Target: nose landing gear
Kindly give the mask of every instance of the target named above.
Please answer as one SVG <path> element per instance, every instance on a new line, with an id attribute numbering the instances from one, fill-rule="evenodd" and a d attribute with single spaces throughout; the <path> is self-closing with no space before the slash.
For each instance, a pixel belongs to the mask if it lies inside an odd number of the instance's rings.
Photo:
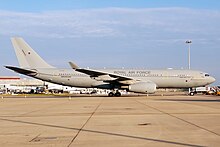
<path id="1" fill-rule="evenodd" d="M 190 92 L 189 94 L 190 96 L 194 96 L 196 94 L 194 92 Z"/>
<path id="2" fill-rule="evenodd" d="M 191 88 L 189 88 L 189 94 L 190 96 L 194 96 L 196 93 L 196 91 Z"/>

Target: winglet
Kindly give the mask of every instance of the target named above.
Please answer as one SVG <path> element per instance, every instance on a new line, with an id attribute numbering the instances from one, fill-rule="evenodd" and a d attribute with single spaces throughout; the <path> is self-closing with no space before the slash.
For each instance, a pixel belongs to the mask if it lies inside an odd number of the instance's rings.
<path id="1" fill-rule="evenodd" d="M 79 69 L 79 66 L 76 64 L 72 62 L 69 62 L 70 65 L 72 69 Z"/>

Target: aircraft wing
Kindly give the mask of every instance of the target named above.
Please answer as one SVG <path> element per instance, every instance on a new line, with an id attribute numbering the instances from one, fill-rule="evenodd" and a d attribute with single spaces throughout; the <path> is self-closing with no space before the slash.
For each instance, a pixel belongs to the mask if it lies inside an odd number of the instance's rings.
<path id="1" fill-rule="evenodd" d="M 115 83 L 128 84 L 132 84 L 136 82 L 137 80 L 134 79 L 130 77 L 118 75 L 118 74 L 109 73 L 101 71 L 89 69 L 86 69 L 80 68 L 75 64 L 71 62 L 69 62 L 70 66 L 77 71 L 88 75 L 92 78 L 96 79 L 97 80 L 106 82 L 111 83 Z"/>

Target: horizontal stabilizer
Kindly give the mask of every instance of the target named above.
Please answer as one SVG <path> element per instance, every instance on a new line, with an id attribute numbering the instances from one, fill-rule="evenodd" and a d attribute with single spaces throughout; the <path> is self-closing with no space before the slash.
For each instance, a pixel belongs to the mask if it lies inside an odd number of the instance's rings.
<path id="1" fill-rule="evenodd" d="M 5 66 L 5 67 L 18 73 L 30 76 L 34 76 L 38 73 L 36 71 L 24 69 L 17 67 L 9 66 Z"/>

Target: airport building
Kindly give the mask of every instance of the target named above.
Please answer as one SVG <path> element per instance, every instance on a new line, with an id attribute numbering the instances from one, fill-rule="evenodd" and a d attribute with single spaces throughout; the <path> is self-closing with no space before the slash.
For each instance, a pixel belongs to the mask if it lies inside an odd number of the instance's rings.
<path id="1" fill-rule="evenodd" d="M 15 76 L 1 76 L 0 79 L 0 94 L 15 93 L 24 92 L 28 92 L 32 89 L 36 89 L 34 88 L 42 86 L 44 85 L 44 82 L 40 80 L 34 79 L 29 79 L 23 78 L 23 79 L 19 77 Z"/>
<path id="2" fill-rule="evenodd" d="M 78 94 L 83 93 L 83 94 L 98 93 L 106 93 L 106 90 L 97 89 L 91 88 L 80 88 L 65 86 L 51 83 L 36 79 L 28 78 L 23 78 L 16 76 L 0 76 L 0 94 L 14 94 L 33 93 L 68 93 L 72 94 L 74 93 Z"/>
<path id="3" fill-rule="evenodd" d="M 0 83 L 1 85 L 8 84 L 12 84 L 17 82 L 20 81 L 21 78 L 20 77 L 12 76 L 0 76 Z"/>

